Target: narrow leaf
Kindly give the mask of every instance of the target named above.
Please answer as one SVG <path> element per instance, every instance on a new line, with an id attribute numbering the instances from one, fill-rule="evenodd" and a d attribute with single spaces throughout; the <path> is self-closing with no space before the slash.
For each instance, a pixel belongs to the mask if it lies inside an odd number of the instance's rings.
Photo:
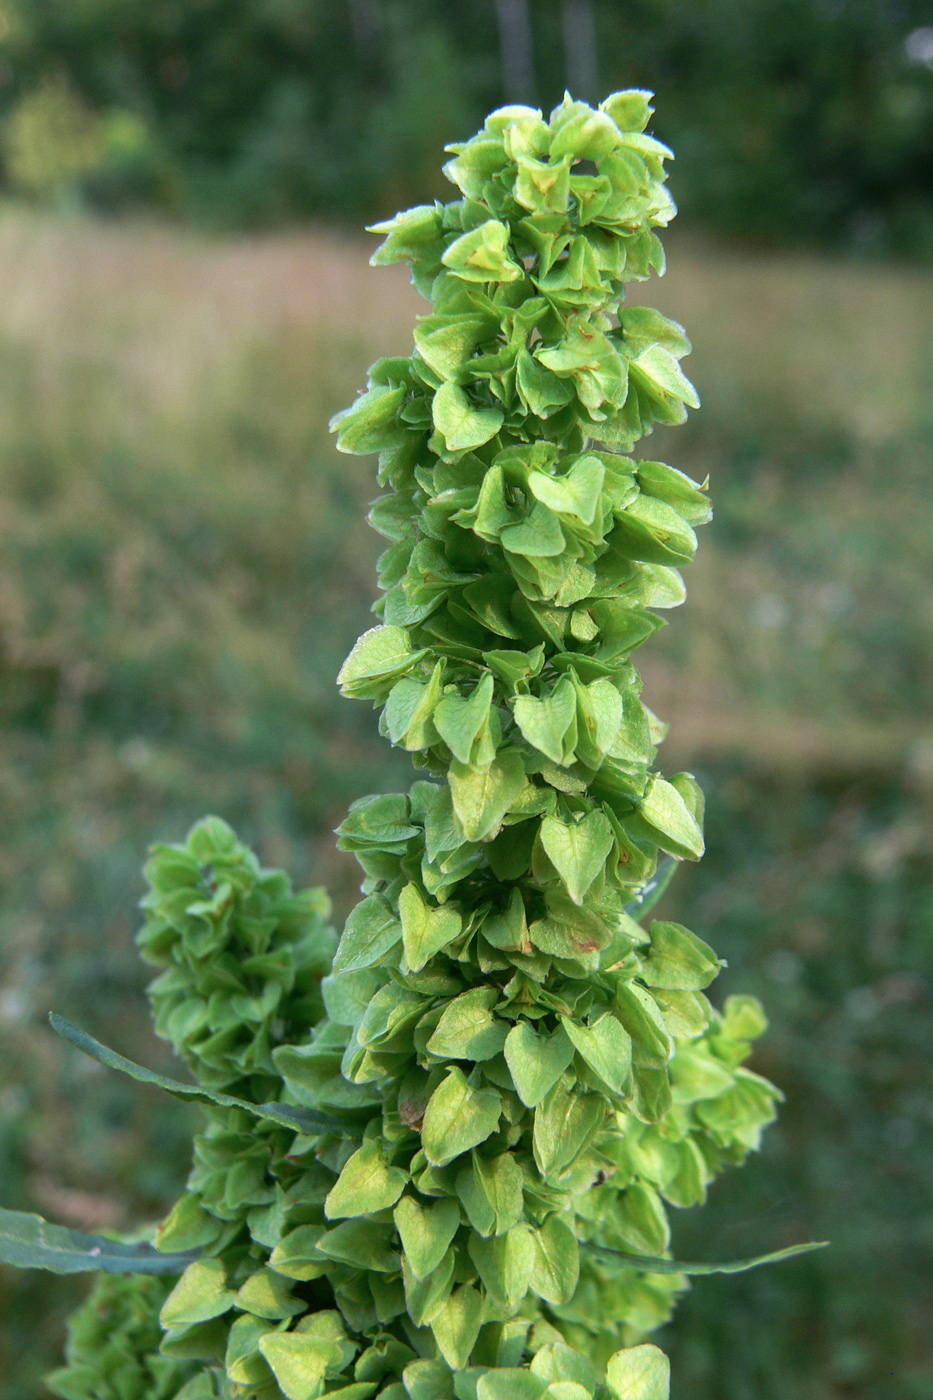
<path id="1" fill-rule="evenodd" d="M 750 1259 L 712 1263 L 680 1262 L 662 1258 L 631 1254 L 621 1251 L 584 1242 L 581 1247 L 596 1257 L 603 1256 L 620 1261 L 639 1271 L 663 1274 L 683 1274 L 693 1276 L 744 1273 L 761 1266 L 780 1262 L 829 1247 L 829 1240 L 799 1244 Z"/>
<path id="2" fill-rule="evenodd" d="M 191 1253 L 179 1254 L 161 1253 L 147 1243 L 126 1243 L 88 1234 L 48 1222 L 36 1214 L 0 1209 L 0 1263 L 24 1269 L 40 1269 L 58 1274 L 85 1272 L 164 1274 L 181 1274 L 197 1256 Z"/>
<path id="3" fill-rule="evenodd" d="M 138 1082 L 150 1084 L 180 1099 L 231 1109 L 239 1109 L 260 1120 L 269 1120 L 294 1131 L 309 1135 L 332 1132 L 361 1135 L 361 1126 L 348 1120 L 320 1114 L 314 1110 L 275 1103 L 255 1104 L 196 1085 L 184 1084 L 140 1066 L 104 1045 L 56 1013 L 50 1013 L 49 1020 L 53 1030 L 85 1054 L 107 1067 L 124 1073 Z"/>

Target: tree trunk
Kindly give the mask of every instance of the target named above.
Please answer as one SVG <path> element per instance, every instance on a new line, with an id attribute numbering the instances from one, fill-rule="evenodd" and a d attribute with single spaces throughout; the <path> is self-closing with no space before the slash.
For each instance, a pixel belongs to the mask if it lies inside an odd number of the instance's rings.
<path id="1" fill-rule="evenodd" d="M 563 0 L 562 14 L 567 86 L 573 97 L 579 100 L 594 101 L 598 96 L 599 79 L 594 7 L 593 0 Z"/>
<path id="2" fill-rule="evenodd" d="M 499 27 L 504 89 L 508 102 L 533 102 L 535 86 L 531 26 L 528 0 L 495 0 Z"/>

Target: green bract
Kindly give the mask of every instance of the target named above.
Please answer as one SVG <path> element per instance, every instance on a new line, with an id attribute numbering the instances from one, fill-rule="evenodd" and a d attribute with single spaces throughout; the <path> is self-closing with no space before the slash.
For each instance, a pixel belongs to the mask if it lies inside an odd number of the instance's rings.
<path id="1" fill-rule="evenodd" d="M 196 827 L 185 846 L 155 849 L 142 955 L 162 970 L 151 989 L 158 1031 L 180 1051 L 208 1103 L 187 1192 L 157 1232 L 157 1248 L 194 1257 L 167 1298 L 158 1279 L 105 1285 L 130 1319 L 117 1339 L 75 1330 L 68 1369 L 54 1378 L 60 1395 L 107 1395 L 110 1355 L 125 1335 L 157 1378 L 144 1393 L 248 1400 L 455 1400 L 665 1400 L 668 1362 L 643 1336 L 666 1320 L 686 1277 L 670 1259 L 667 1208 L 699 1205 L 718 1170 L 742 1160 L 773 1116 L 777 1090 L 742 1065 L 765 1020 L 750 998 L 730 998 L 720 1014 L 704 995 L 721 966 L 713 950 L 682 925 L 645 918 L 677 861 L 703 855 L 703 798 L 691 774 L 660 775 L 654 766 L 663 727 L 643 704 L 632 654 L 684 595 L 680 573 L 710 512 L 704 489 L 671 467 L 627 455 L 655 423 L 679 423 L 698 399 L 678 364 L 690 346 L 682 329 L 652 309 L 623 307 L 625 284 L 665 268 L 657 229 L 675 212 L 664 185 L 666 148 L 646 134 L 649 93 L 615 93 L 596 110 L 567 98 L 548 119 L 524 106 L 497 110 L 445 167 L 461 196 L 389 220 L 374 263 L 406 262 L 431 311 L 418 322 L 413 353 L 373 365 L 368 392 L 333 422 L 343 451 L 379 454 L 380 496 L 370 519 L 390 543 L 380 560 L 379 625 L 361 637 L 339 675 L 345 694 L 375 702 L 384 735 L 410 752 L 423 777 L 407 792 L 361 799 L 338 830 L 340 848 L 354 853 L 364 872 L 363 895 L 336 944 L 319 891 L 295 896 L 281 873 L 265 871 L 216 819 Z M 160 1311 L 161 1357 L 147 1360 L 156 1336 L 129 1323 Z M 139 1069 L 86 1041 L 83 1048 L 139 1077 Z"/>

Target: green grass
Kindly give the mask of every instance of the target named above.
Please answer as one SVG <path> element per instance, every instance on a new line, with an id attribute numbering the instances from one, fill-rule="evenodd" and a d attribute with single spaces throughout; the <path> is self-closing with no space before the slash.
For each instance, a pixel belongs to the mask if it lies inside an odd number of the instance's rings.
<path id="1" fill-rule="evenodd" d="M 362 518 L 375 489 L 370 464 L 335 454 L 325 420 L 352 398 L 374 356 L 407 346 L 419 302 L 398 271 L 368 271 L 363 245 L 316 232 L 218 243 L 150 226 L 101 226 L 7 213 L 0 217 L 0 797 L 0 1170 L 4 1201 L 83 1226 L 122 1226 L 158 1216 L 186 1170 L 185 1112 L 78 1063 L 43 1027 L 54 1007 L 148 1063 L 166 1066 L 140 997 L 145 978 L 132 947 L 140 862 L 151 839 L 177 839 L 207 809 L 228 817 L 268 860 L 330 887 L 341 916 L 353 899 L 357 870 L 333 849 L 331 832 L 355 795 L 409 781 L 409 766 L 377 737 L 369 708 L 336 697 L 335 671 L 367 619 L 379 543 Z M 708 859 L 680 876 L 667 905 L 730 957 L 722 991 L 757 990 L 774 1021 L 757 1065 L 785 1087 L 789 1099 L 760 1159 L 718 1186 L 709 1207 L 679 1221 L 683 1253 L 726 1257 L 829 1234 L 834 1250 L 763 1274 L 698 1284 L 664 1342 L 675 1352 L 675 1400 L 928 1400 L 933 1316 L 925 1289 L 933 1235 L 928 1163 L 933 1129 L 930 968 L 933 963 L 933 585 L 930 581 L 933 279 L 919 271 L 710 251 L 673 241 L 668 278 L 639 292 L 688 325 L 704 410 L 685 427 L 642 446 L 711 483 L 718 514 L 688 575 L 689 603 L 647 650 L 646 699 L 670 724 L 668 767 L 694 766 L 710 795 Z M 62 1315 L 82 1285 L 4 1272 L 0 1278 L 0 1358 L 5 1400 L 31 1400 L 60 1343 Z"/>

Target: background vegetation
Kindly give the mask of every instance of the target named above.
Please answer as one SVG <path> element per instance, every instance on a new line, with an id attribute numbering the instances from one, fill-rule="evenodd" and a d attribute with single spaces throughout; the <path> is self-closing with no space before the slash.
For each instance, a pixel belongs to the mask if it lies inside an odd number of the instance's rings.
<path id="1" fill-rule="evenodd" d="M 655 85 L 664 95 L 655 130 L 675 144 L 682 232 L 669 241 L 670 274 L 643 294 L 690 328 L 704 409 L 668 443 L 660 433 L 643 447 L 712 484 L 717 516 L 688 575 L 689 603 L 648 649 L 648 702 L 672 723 L 667 766 L 692 766 L 709 794 L 707 859 L 680 874 L 666 906 L 730 958 L 717 988 L 761 994 L 774 1025 L 755 1064 L 789 1095 L 760 1159 L 716 1188 L 709 1208 L 678 1221 L 681 1255 L 734 1256 L 807 1238 L 832 1237 L 832 1251 L 741 1280 L 702 1280 L 661 1340 L 675 1355 L 675 1400 L 931 1400 L 933 1187 L 929 1165 L 933 1136 L 933 585 L 930 581 L 933 327 L 930 143 L 933 138 L 933 35 L 916 0 L 708 0 L 687 6 L 666 0 L 531 1 L 531 72 L 497 26 L 511 0 L 449 6 L 434 0 L 158 0 L 8 0 L 0 6 L 0 141 L 7 198 L 0 208 L 0 1171 L 4 1203 L 95 1229 L 155 1218 L 178 1189 L 187 1160 L 185 1112 L 76 1060 L 43 1027 L 54 1007 L 148 1063 L 166 1067 L 140 995 L 146 977 L 132 947 L 140 862 L 150 840 L 177 839 L 204 810 L 219 811 L 272 862 L 331 887 L 339 917 L 354 898 L 355 866 L 334 851 L 331 832 L 355 795 L 408 782 L 408 763 L 386 754 L 366 707 L 338 700 L 333 678 L 373 599 L 377 540 L 362 519 L 375 489 L 368 463 L 335 456 L 325 420 L 351 399 L 374 355 L 407 346 L 419 302 L 396 269 L 370 273 L 359 237 L 298 227 L 304 216 L 361 218 L 433 194 L 441 140 L 463 135 L 521 79 L 545 102 L 559 95 L 572 60 L 581 83 Z M 4 1270 L 0 1278 L 0 1366 L 5 1400 L 35 1400 L 61 1344 L 62 1319 L 86 1285 Z M 595 44 L 565 49 L 561 19 L 595 19 Z"/>
<path id="2" fill-rule="evenodd" d="M 672 187 L 686 217 L 720 233 L 782 243 L 821 243 L 933 255 L 933 33 L 927 0 L 545 0 L 138 0 L 2 0 L 0 7 L 0 119 L 7 119 L 4 168 L 8 187 L 86 200 L 105 210 L 143 203 L 218 226 L 265 225 L 307 216 L 350 217 L 388 213 L 439 192 L 442 145 L 474 130 L 503 96 L 554 105 L 567 85 L 586 99 L 626 86 L 649 87 L 664 94 L 655 129 L 679 156 Z"/>

